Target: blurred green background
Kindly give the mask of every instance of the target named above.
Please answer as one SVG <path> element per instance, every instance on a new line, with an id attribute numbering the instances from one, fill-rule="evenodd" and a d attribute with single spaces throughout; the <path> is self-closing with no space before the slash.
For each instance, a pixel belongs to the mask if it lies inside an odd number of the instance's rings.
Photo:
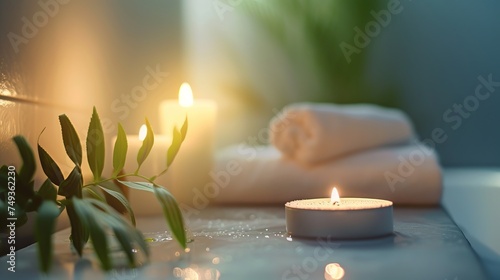
<path id="1" fill-rule="evenodd" d="M 211 6 L 202 7 L 189 1 L 186 7 L 188 20 L 187 29 L 189 49 L 188 57 L 192 57 L 190 77 L 204 89 L 223 96 L 221 113 L 232 133 L 244 136 L 256 135 L 268 119 L 286 104 L 304 101 L 346 103 L 365 102 L 400 108 L 409 114 L 414 122 L 421 139 L 431 138 L 434 130 L 444 131 L 447 140 L 435 145 L 445 166 L 470 165 L 495 166 L 500 165 L 500 133 L 498 127 L 500 116 L 497 109 L 500 104 L 499 90 L 491 92 L 487 100 L 478 100 L 475 96 L 480 76 L 500 82 L 500 33 L 494 31 L 500 28 L 500 19 L 495 13 L 500 7 L 499 1 L 330 1 L 314 0 L 270 1 L 246 0 L 242 1 L 227 1 L 228 6 L 221 5 L 214 13 L 206 12 Z M 359 48 L 347 59 L 341 47 L 343 43 Z M 359 29 L 369 38 L 365 47 L 356 44 Z M 398 11 L 386 20 L 380 20 L 381 14 L 391 9 Z"/>

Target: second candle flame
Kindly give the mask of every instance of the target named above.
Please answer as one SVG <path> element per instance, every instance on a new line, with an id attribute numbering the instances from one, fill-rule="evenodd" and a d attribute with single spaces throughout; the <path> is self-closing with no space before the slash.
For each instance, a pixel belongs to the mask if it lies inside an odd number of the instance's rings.
<path id="1" fill-rule="evenodd" d="M 179 104 L 183 107 L 191 107 L 193 104 L 193 95 L 192 90 L 189 84 L 187 83 L 183 83 L 180 88 L 179 93 Z"/>
<path id="2" fill-rule="evenodd" d="M 332 190 L 331 195 L 331 200 L 332 204 L 336 205 L 340 205 L 340 197 L 338 192 L 335 186 Z"/>
<path id="3" fill-rule="evenodd" d="M 144 123 L 140 128 L 139 133 L 139 140 L 142 141 L 146 138 L 147 134 L 147 127 Z"/>

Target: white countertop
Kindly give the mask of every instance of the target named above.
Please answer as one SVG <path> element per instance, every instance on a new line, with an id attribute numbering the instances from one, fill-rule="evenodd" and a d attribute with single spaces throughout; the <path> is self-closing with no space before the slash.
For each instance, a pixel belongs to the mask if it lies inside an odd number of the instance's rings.
<path id="1" fill-rule="evenodd" d="M 115 270 L 106 275 L 101 272 L 92 251 L 88 250 L 84 258 L 79 260 L 70 250 L 68 229 L 55 234 L 55 261 L 50 279 L 255 279 L 325 279 L 325 266 L 330 263 L 338 263 L 345 271 L 345 279 L 487 279 L 479 261 L 462 233 L 443 210 L 436 208 L 396 208 L 394 213 L 395 225 L 394 235 L 384 238 L 356 241 L 310 240 L 287 238 L 285 230 L 284 211 L 283 207 L 261 208 L 210 208 L 198 217 L 191 219 L 189 224 L 194 240 L 189 246 L 190 252 L 184 253 L 165 231 L 166 227 L 162 217 L 141 218 L 138 225 L 148 237 L 159 240 L 151 243 L 152 255 L 151 263 L 135 270 Z M 16 274 L 6 271 L 5 257 L 1 259 L 0 279 L 39 279 L 36 263 L 36 248 L 33 244 L 17 253 L 17 270 Z"/>
<path id="2" fill-rule="evenodd" d="M 499 220 L 500 210 L 500 169 L 486 168 L 451 168 L 444 171 L 444 189 L 441 203 L 443 207 L 462 231 L 478 255 L 490 274 L 495 279 L 500 279 L 500 224 Z"/>
<path id="3" fill-rule="evenodd" d="M 284 207 L 229 207 L 209 208 L 199 215 L 191 217 L 188 222 L 194 241 L 189 246 L 190 252 L 185 252 L 169 237 L 163 217 L 140 217 L 137 226 L 145 233 L 145 237 L 156 239 L 151 244 L 151 262 L 137 269 L 118 269 L 105 274 L 100 270 L 91 250 L 87 250 L 84 258 L 80 259 L 70 251 L 68 229 L 55 233 L 55 262 L 49 279 L 253 279 L 335 279 L 325 274 L 325 267 L 330 264 L 338 274 L 341 266 L 345 273 L 344 279 L 488 279 L 482 263 L 465 237 L 477 240 L 470 243 L 476 249 L 486 265 L 498 263 L 498 223 L 492 223 L 493 214 L 483 214 L 498 208 L 494 202 L 498 196 L 495 190 L 500 173 L 495 171 L 453 170 L 445 171 L 445 189 L 443 195 L 443 205 L 446 211 L 440 208 L 394 208 L 394 235 L 383 238 L 357 241 L 307 240 L 288 237 L 285 230 Z M 32 245 L 17 252 L 17 262 L 16 273 L 7 272 L 6 257 L 0 258 L 0 279 L 40 279 L 37 266 L 36 246 Z M 119 260 L 123 257 L 118 252 L 113 260 Z M 451 216 L 459 223 L 460 228 L 453 222 Z M 470 190 L 472 180 L 476 189 Z"/>

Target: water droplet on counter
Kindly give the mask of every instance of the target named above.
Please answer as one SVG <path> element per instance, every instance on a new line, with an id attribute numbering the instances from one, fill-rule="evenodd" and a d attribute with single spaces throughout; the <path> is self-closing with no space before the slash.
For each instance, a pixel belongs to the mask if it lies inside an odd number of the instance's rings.
<path id="1" fill-rule="evenodd" d="M 182 277 L 182 274 L 183 270 L 181 268 L 177 267 L 176 266 L 173 270 L 173 275 L 178 278 Z"/>
<path id="2" fill-rule="evenodd" d="M 205 279 L 208 280 L 219 280 L 220 276 L 220 272 L 216 269 L 207 269 L 205 272 Z"/>
<path id="3" fill-rule="evenodd" d="M 344 277 L 345 273 L 345 271 L 340 264 L 336 263 L 330 263 L 325 266 L 325 273 L 324 275 L 326 280 L 334 280 L 341 279 Z"/>

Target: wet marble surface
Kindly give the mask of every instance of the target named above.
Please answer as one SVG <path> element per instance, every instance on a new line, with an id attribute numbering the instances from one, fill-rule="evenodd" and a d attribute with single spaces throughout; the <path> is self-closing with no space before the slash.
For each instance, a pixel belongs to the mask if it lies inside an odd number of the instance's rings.
<path id="1" fill-rule="evenodd" d="M 394 214 L 395 229 L 392 236 L 377 239 L 353 241 L 319 240 L 307 240 L 290 237 L 285 232 L 284 207 L 261 207 L 245 208 L 228 207 L 206 209 L 203 213 L 189 219 L 190 234 L 194 240 L 185 252 L 171 239 L 162 217 L 143 217 L 137 223 L 151 243 L 151 262 L 138 269 L 118 269 L 105 274 L 99 270 L 95 257 L 89 250 L 83 259 L 79 259 L 69 250 L 68 229 L 55 234 L 56 255 L 50 279 L 444 279 L 487 279 L 481 264 L 463 234 L 441 208 L 396 208 Z M 1 257 L 0 279 L 38 279 L 36 260 L 36 247 L 32 245 L 17 253 L 17 271 L 15 275 L 6 271 L 6 259 Z M 120 261 L 121 257 L 117 255 L 113 260 Z"/>
<path id="2" fill-rule="evenodd" d="M 488 272 L 493 279 L 500 279 L 500 224 L 498 220 L 500 192 L 500 169 L 496 168 L 454 168 L 448 169 L 444 172 L 444 182 L 445 186 L 442 198 L 442 206 L 462 231 L 474 250 L 478 255 L 485 266 Z"/>

